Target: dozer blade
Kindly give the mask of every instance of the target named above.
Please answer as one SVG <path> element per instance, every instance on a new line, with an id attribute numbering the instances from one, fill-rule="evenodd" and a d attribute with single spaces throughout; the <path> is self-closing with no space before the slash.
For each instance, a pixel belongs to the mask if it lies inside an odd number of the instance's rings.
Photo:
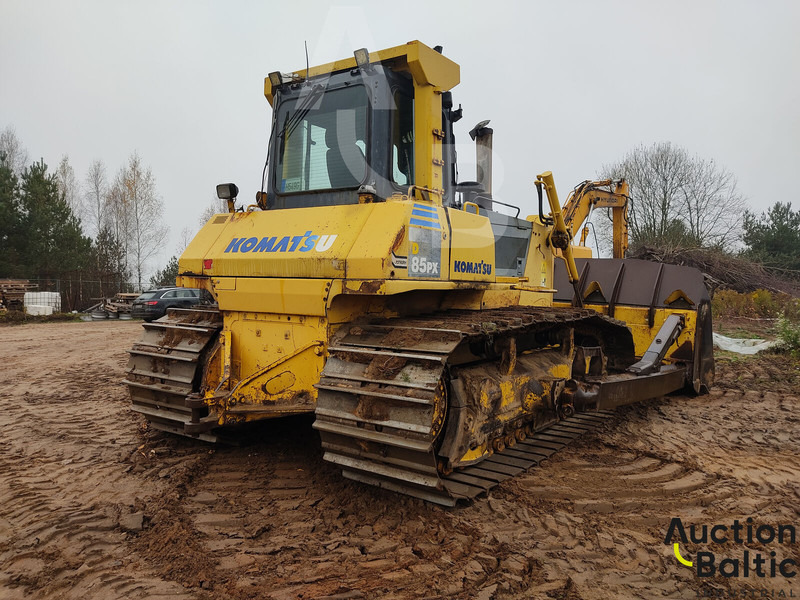
<path id="1" fill-rule="evenodd" d="M 186 436 L 186 425 L 197 422 L 207 416 L 207 408 L 187 407 L 186 399 L 190 394 L 198 392 L 202 373 L 202 360 L 204 352 L 211 346 L 222 327 L 222 317 L 218 310 L 190 309 L 170 309 L 167 315 L 153 322 L 143 324 L 144 330 L 142 337 L 129 351 L 128 373 L 125 382 L 129 388 L 133 410 L 144 415 L 153 428 Z M 190 436 L 208 441 L 216 441 L 217 437 L 212 433 L 200 433 Z"/>
<path id="2" fill-rule="evenodd" d="M 683 342 L 677 347 L 671 347 L 665 358 L 693 364 L 687 386 L 697 393 L 712 387 L 714 379 L 714 367 L 710 299 L 701 272 L 694 268 L 635 259 L 616 259 L 583 258 L 575 260 L 580 278 L 578 288 L 585 306 L 613 318 L 621 319 L 636 332 L 637 355 L 642 356 L 647 353 L 660 324 L 677 314 L 686 315 L 685 331 L 682 335 Z M 570 306 L 576 301 L 563 261 L 557 260 L 554 264 L 554 287 L 558 290 L 553 299 L 558 306 Z"/>

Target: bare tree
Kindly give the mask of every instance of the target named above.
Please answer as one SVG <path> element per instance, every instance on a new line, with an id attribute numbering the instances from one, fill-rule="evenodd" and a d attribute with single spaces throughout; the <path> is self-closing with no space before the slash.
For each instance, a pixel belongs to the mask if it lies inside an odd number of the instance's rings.
<path id="1" fill-rule="evenodd" d="M 649 243 L 663 244 L 729 247 L 738 235 L 740 217 L 746 202 L 736 189 L 736 180 L 729 172 L 717 166 L 714 161 L 691 156 L 685 149 L 664 141 L 648 147 L 641 145 L 630 152 L 619 162 L 602 168 L 602 178 L 626 179 L 630 185 L 631 201 L 629 220 L 631 247 Z"/>
<path id="2" fill-rule="evenodd" d="M 226 213 L 228 212 L 227 204 L 226 200 L 222 200 L 215 196 L 210 202 L 210 203 L 202 212 L 199 218 L 199 223 L 202 228 L 215 214 Z"/>
<path id="3" fill-rule="evenodd" d="M 98 159 L 93 162 L 86 175 L 84 182 L 84 195 L 85 213 L 87 216 L 87 220 L 91 226 L 95 239 L 97 238 L 103 228 L 104 218 L 104 210 L 108 188 L 108 183 L 106 177 L 106 170 L 103 161 Z"/>
<path id="4" fill-rule="evenodd" d="M 80 185 L 76 178 L 74 170 L 69 161 L 68 155 L 64 154 L 62 157 L 58 167 L 55 173 L 57 186 L 60 193 L 76 217 L 83 218 L 83 208 L 82 195 Z"/>
<path id="5" fill-rule="evenodd" d="M 20 179 L 29 162 L 27 150 L 23 147 L 16 135 L 15 128 L 9 124 L 0 134 L 0 158 Z"/>
<path id="6" fill-rule="evenodd" d="M 702 246 L 715 246 L 725 249 L 739 237 L 741 226 L 741 217 L 746 207 L 746 201 L 736 188 L 737 183 L 735 177 L 725 169 L 717 166 L 714 160 L 706 160 L 695 157 L 692 163 L 693 167 L 689 185 L 683 189 L 683 199 L 684 219 L 693 238 L 698 240 Z"/>
<path id="7" fill-rule="evenodd" d="M 187 226 L 182 229 L 181 231 L 176 250 L 176 253 L 179 257 L 185 250 L 189 244 L 192 240 L 195 234 L 194 230 L 193 230 Z"/>
<path id="8" fill-rule="evenodd" d="M 124 185 L 122 177 L 118 174 L 111 186 L 107 188 L 104 195 L 102 212 L 104 227 L 110 231 L 113 238 L 119 241 L 123 250 L 123 269 L 126 273 L 130 273 L 130 265 L 128 258 L 130 254 L 129 247 L 130 236 L 129 213 Z"/>
<path id="9" fill-rule="evenodd" d="M 142 289 L 147 262 L 161 250 L 168 233 L 168 228 L 162 222 L 163 203 L 157 193 L 155 179 L 150 169 L 144 167 L 138 153 L 134 153 L 118 174 L 112 189 L 115 196 L 119 196 L 117 211 L 117 218 L 120 222 L 120 227 L 126 234 L 129 263 L 136 278 L 138 289 Z"/>

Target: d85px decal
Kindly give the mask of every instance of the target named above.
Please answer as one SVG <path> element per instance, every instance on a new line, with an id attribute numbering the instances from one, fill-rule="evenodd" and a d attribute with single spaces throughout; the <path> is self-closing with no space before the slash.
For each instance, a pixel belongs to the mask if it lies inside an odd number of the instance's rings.
<path id="1" fill-rule="evenodd" d="M 441 278 L 441 230 L 436 210 L 415 203 L 410 222 L 409 233 L 408 271 L 409 277 L 434 278 Z"/>

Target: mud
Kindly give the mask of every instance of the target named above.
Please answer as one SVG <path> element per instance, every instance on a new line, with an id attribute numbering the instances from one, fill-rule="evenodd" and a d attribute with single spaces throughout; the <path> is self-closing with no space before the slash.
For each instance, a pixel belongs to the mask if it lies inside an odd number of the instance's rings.
<path id="1" fill-rule="evenodd" d="M 800 525 L 800 459 L 798 455 L 800 363 L 785 356 L 722 360 L 717 366 L 717 386 L 708 397 L 678 396 L 623 409 L 603 427 L 542 463 L 539 468 L 499 486 L 487 497 L 456 509 L 444 509 L 344 480 L 324 462 L 310 418 L 275 420 L 247 433 L 252 441 L 240 447 L 216 447 L 151 431 L 129 409 L 123 378 L 128 349 L 141 334 L 138 323 L 26 324 L 2 329 L 0 391 L 0 598 L 197 598 L 201 599 L 390 598 L 695 598 L 701 593 L 738 593 L 757 589 L 800 596 L 800 586 L 791 579 L 698 579 L 693 570 L 679 564 L 663 539 L 672 516 L 707 526 L 753 517 L 757 523 Z M 751 547 L 800 561 L 797 545 Z M 721 556 L 735 556 L 737 548 L 715 546 Z M 703 546 L 691 543 L 681 549 L 691 556 Z"/>
<path id="2" fill-rule="evenodd" d="M 364 376 L 371 379 L 376 379 L 389 380 L 394 378 L 405 366 L 408 362 L 406 358 L 384 357 L 380 356 L 372 359 L 364 373 Z"/>

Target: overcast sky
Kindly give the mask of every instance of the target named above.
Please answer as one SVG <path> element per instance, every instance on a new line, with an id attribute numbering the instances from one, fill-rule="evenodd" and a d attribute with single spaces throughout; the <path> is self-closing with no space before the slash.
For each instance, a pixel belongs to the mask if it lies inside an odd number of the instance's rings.
<path id="1" fill-rule="evenodd" d="M 463 160 L 461 180 L 474 179 L 474 152 L 465 133 L 481 120 L 490 119 L 495 132 L 494 197 L 534 213 L 533 179 L 538 172 L 552 169 L 563 200 L 577 182 L 597 177 L 602 166 L 617 161 L 637 145 L 669 140 L 732 171 L 751 208 L 759 213 L 778 200 L 794 202 L 795 177 L 800 161 L 800 1 L 684 1 L 412 2 L 264 2 L 74 1 L 0 0 L 0 130 L 11 124 L 33 160 L 42 157 L 53 170 L 65 153 L 81 180 L 94 159 L 103 159 L 111 178 L 134 150 L 155 175 L 172 236 L 159 261 L 173 254 L 184 226 L 197 230 L 199 214 L 210 204 L 217 182 L 236 181 L 245 202 L 252 202 L 260 184 L 271 110 L 263 95 L 263 78 L 272 70 L 290 71 L 305 68 L 303 41 L 307 40 L 312 65 L 352 55 L 354 48 L 382 49 L 417 39 L 430 46 L 443 45 L 445 54 L 461 65 L 461 84 L 453 90 L 454 102 L 463 104 L 464 118 L 456 127 Z"/>

